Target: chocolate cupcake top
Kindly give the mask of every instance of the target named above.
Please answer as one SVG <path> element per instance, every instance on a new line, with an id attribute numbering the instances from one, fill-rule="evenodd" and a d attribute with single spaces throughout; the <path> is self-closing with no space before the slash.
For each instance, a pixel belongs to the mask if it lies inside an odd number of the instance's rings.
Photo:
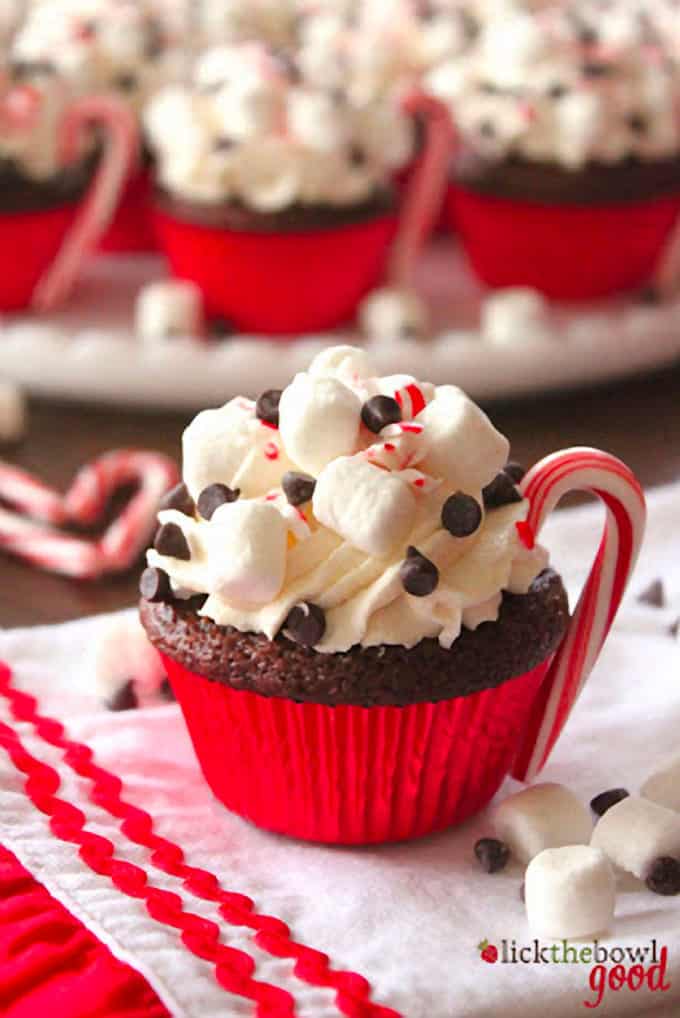
<path id="1" fill-rule="evenodd" d="M 47 64 L 69 83 L 75 94 L 79 96 L 95 92 L 113 92 L 137 111 L 158 86 L 177 77 L 181 65 L 180 48 L 187 40 L 171 40 L 151 0 L 49 0 L 30 7 L 10 49 L 10 60 L 21 72 L 25 80 L 31 79 L 33 69 Z"/>
<path id="2" fill-rule="evenodd" d="M 207 594 L 199 613 L 220 625 L 273 638 L 280 632 L 322 653 L 343 652 L 356 645 L 412 647 L 428 636 L 450 648 L 464 625 L 471 629 L 498 617 L 503 591 L 525 593 L 548 562 L 547 552 L 535 543 L 524 525 L 527 507 L 516 486 L 516 465 L 506 469 L 509 443 L 460 388 L 420 383 L 407 374 L 376 378 L 363 351 L 349 346 L 326 349 L 282 391 L 265 391 L 255 402 L 241 398 L 199 414 L 184 433 L 183 499 L 159 512 L 160 526 L 147 563 L 169 577 L 176 595 Z"/>
<path id="3" fill-rule="evenodd" d="M 413 124 L 392 96 L 357 102 L 347 90 L 322 87 L 307 79 L 294 59 L 258 43 L 218 47 L 205 53 L 197 63 L 191 84 L 166 88 L 156 95 L 146 111 L 145 123 L 157 163 L 160 184 L 175 197 L 203 203 L 242 205 L 259 212 L 273 212 L 295 206 L 350 206 L 360 204 L 387 187 L 394 172 L 407 162 L 413 150 Z"/>
<path id="4" fill-rule="evenodd" d="M 464 148 L 482 161 L 499 161 L 511 158 L 550 164 L 574 171 L 592 164 L 616 165 L 632 159 L 644 162 L 668 159 L 680 153 L 680 123 L 676 114 L 680 97 L 680 77 L 672 46 L 661 27 L 661 16 L 650 16 L 655 4 L 641 5 L 632 0 L 616 0 L 605 5 L 594 0 L 578 0 L 573 4 L 553 7 L 538 12 L 516 11 L 490 20 L 469 55 L 462 61 L 445 61 L 429 75 L 428 82 L 434 93 L 449 102 Z"/>

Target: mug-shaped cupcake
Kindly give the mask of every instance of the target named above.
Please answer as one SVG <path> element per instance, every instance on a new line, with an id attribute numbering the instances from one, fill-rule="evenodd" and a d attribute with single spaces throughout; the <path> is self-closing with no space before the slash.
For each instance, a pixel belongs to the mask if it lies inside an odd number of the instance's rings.
<path id="1" fill-rule="evenodd" d="M 160 651 L 185 717 L 201 767 L 212 790 L 230 809 L 265 828 L 306 839 L 335 843 L 366 843 L 412 838 L 459 823 L 488 803 L 508 773 L 532 777 L 544 763 L 602 646 L 636 558 L 645 521 L 642 491 L 623 463 L 589 448 L 554 454 L 523 476 L 518 464 L 508 463 L 509 443 L 461 389 L 418 382 L 409 376 L 374 377 L 363 351 L 341 346 L 323 352 L 282 392 L 268 391 L 255 402 L 239 398 L 197 417 L 183 435 L 183 482 L 167 499 L 141 584 L 141 617 L 150 639 Z M 594 490 L 608 507 L 607 529 L 585 590 L 571 621 L 564 588 L 537 536 L 544 519 L 565 491 Z"/>
<path id="2" fill-rule="evenodd" d="M 0 310 L 13 311 L 32 305 L 38 310 L 48 310 L 67 296 L 79 272 L 83 259 L 96 245 L 116 209 L 120 194 L 137 154 L 137 126 L 133 115 L 114 99 L 105 96 L 74 99 L 65 82 L 49 72 L 35 76 L 33 84 L 17 83 L 12 74 L 0 69 L 0 242 L 5 255 L 0 282 Z M 98 128 L 103 139 L 103 153 L 95 163 L 92 151 L 92 130 Z"/>
<path id="3" fill-rule="evenodd" d="M 581 4 L 535 16 L 519 13 L 491 21 L 464 66 L 446 62 L 429 76 L 429 87 L 449 103 L 458 133 L 458 154 L 447 206 L 476 274 L 491 287 L 530 286 L 557 299 L 592 299 L 640 287 L 652 277 L 680 212 L 680 81 L 677 63 L 670 60 L 661 37 L 628 6 Z"/>
<path id="4" fill-rule="evenodd" d="M 257 44 L 211 50 L 199 61 L 192 86 L 167 88 L 156 96 L 146 112 L 146 126 L 158 168 L 156 219 L 159 239 L 174 275 L 195 282 L 203 292 L 208 315 L 228 318 L 239 330 L 275 334 L 291 334 L 333 327 L 349 319 L 363 296 L 384 277 L 391 245 L 395 249 L 396 274 L 403 274 L 426 228 L 423 212 L 441 174 L 431 157 L 413 183 L 400 231 L 391 178 L 395 170 L 409 159 L 413 143 L 412 114 L 390 99 L 357 105 L 343 90 L 330 91 L 306 84 L 295 64 Z M 445 131 L 442 118 L 431 117 L 431 139 Z"/>
<path id="5" fill-rule="evenodd" d="M 103 94 L 115 95 L 138 119 L 149 96 L 163 84 L 180 76 L 183 66 L 178 40 L 174 40 L 153 6 L 146 0 L 52 0 L 31 6 L 11 46 L 9 57 L 17 75 L 30 84 L 35 74 L 51 70 L 66 81 L 75 96 L 82 97 Z M 154 250 L 156 245 L 151 215 L 152 178 L 149 153 L 141 148 L 139 158 L 131 170 L 116 214 L 100 242 L 100 247 L 111 252 Z"/>

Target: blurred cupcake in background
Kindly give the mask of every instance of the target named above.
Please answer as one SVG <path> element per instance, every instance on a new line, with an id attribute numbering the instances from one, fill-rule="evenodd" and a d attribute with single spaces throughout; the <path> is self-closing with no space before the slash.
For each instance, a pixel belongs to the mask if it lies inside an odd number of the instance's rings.
<path id="1" fill-rule="evenodd" d="M 546 10 L 537 15 L 517 11 L 490 20 L 466 59 L 441 63 L 427 78 L 430 89 L 449 103 L 458 135 L 458 152 L 448 200 L 449 213 L 460 232 L 474 270 L 484 282 L 494 287 L 531 286 L 552 297 L 567 299 L 595 298 L 642 285 L 651 277 L 680 211 L 680 123 L 677 115 L 680 86 L 678 70 L 659 31 L 630 6 L 619 3 L 605 7 L 591 2 Z"/>
<path id="2" fill-rule="evenodd" d="M 75 95 L 84 96 L 96 93 L 112 93 L 138 116 L 149 98 L 160 86 L 179 77 L 186 61 L 180 50 L 185 40 L 171 38 L 151 0 L 39 0 L 29 10 L 13 41 L 10 58 L 15 74 L 30 82 L 36 74 L 52 69 L 66 80 Z M 156 245 L 150 218 L 150 171 L 148 155 L 143 152 L 141 162 L 131 176 L 119 211 L 101 245 L 108 250 L 149 250 Z"/>
<path id="3" fill-rule="evenodd" d="M 14 34 L 20 23 L 24 13 L 25 4 L 23 0 L 0 0 L 0 51 L 5 51 L 10 44 Z"/>
<path id="4" fill-rule="evenodd" d="M 0 310 L 14 311 L 32 304 L 42 310 L 51 307 L 68 294 L 84 256 L 98 240 L 113 214 L 123 186 L 137 155 L 137 123 L 126 107 L 110 97 L 77 97 L 69 81 L 55 72 L 54 65 L 33 64 L 29 82 L 24 79 L 23 69 L 14 64 L 0 67 L 0 245 L 12 255 L 5 261 L 0 282 Z M 95 137 L 101 141 L 101 154 L 96 150 Z"/>
<path id="5" fill-rule="evenodd" d="M 145 123 L 157 165 L 156 219 L 159 237 L 174 274 L 197 283 L 203 292 L 208 315 L 229 319 L 238 329 L 272 334 L 306 332 L 334 326 L 351 317 L 360 299 L 383 278 L 390 246 L 397 233 L 397 213 L 392 178 L 411 159 L 414 149 L 414 123 L 392 94 L 361 103 L 354 98 L 349 75 L 346 87 L 328 87 L 309 80 L 295 60 L 260 44 L 219 47 L 205 53 L 197 63 L 191 84 L 163 89 L 148 106 Z"/>

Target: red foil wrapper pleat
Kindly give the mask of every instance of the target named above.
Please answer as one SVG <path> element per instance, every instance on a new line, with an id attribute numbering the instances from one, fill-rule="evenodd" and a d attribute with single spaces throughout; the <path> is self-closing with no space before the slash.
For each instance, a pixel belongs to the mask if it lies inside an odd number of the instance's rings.
<path id="1" fill-rule="evenodd" d="M 192 673 L 165 655 L 167 672 L 183 712 L 202 771 L 214 794 L 232 811 L 263 828 L 302 839 L 335 844 L 361 844 L 399 841 L 418 837 L 458 824 L 487 805 L 513 765 L 534 699 L 550 662 L 483 692 L 435 703 L 421 703 L 403 707 L 330 706 L 261 696 Z"/>
<path id="2" fill-rule="evenodd" d="M 4 213 L 0 215 L 0 247 L 4 253 L 2 271 L 0 275 L 0 311 L 13 311 L 23 309 L 29 305 L 36 286 L 56 257 L 67 233 L 75 219 L 79 206 L 77 202 L 46 210 L 17 213 Z"/>

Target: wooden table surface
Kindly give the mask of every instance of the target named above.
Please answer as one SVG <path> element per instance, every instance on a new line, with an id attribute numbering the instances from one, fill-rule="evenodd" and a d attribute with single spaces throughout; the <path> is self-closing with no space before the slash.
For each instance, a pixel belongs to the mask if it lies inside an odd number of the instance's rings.
<path id="1" fill-rule="evenodd" d="M 513 457 L 529 465 L 548 452 L 570 445 L 587 444 L 602 447 L 626 460 L 647 487 L 680 478 L 680 367 L 657 375 L 593 390 L 532 398 L 488 407 L 496 425 L 512 440 Z M 35 472 L 47 482 L 65 489 L 78 466 L 93 455 L 114 447 L 131 446 L 154 448 L 178 457 L 180 435 L 189 415 L 145 412 L 37 402 L 31 406 L 29 434 L 19 447 L 3 451 L 5 458 Z M 85 583 L 57 578 L 0 555 L 0 625 L 4 627 L 57 622 L 134 604 L 139 570 L 104 581 Z"/>

